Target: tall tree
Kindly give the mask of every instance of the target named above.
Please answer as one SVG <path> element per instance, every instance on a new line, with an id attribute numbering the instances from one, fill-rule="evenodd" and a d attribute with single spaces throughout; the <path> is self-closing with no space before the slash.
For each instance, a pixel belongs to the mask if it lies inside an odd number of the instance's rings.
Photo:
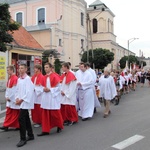
<path id="1" fill-rule="evenodd" d="M 18 30 L 19 28 L 19 24 L 11 20 L 11 18 L 10 13 L 8 9 L 9 9 L 9 5 L 7 4 L 0 4 L 0 51 L 1 51 L 5 52 L 7 49 L 6 45 L 7 43 L 11 43 L 13 40 L 13 39 L 11 32 L 12 34 L 14 30 Z"/>
<path id="2" fill-rule="evenodd" d="M 55 59 L 55 60 L 54 64 L 56 73 L 60 74 L 61 67 L 61 63 L 59 59 Z"/>
<path id="3" fill-rule="evenodd" d="M 85 62 L 89 61 L 89 63 L 93 64 L 94 62 L 95 68 L 100 69 L 104 69 L 104 67 L 105 67 L 114 60 L 114 53 L 109 51 L 108 49 L 96 48 L 98 49 L 95 49 L 93 50 L 94 58 L 92 58 L 92 50 L 89 50 L 87 54 L 87 51 L 86 51 L 83 53 L 81 61 Z M 89 53 L 89 56 L 87 60 L 87 57 L 88 55 L 87 55 Z"/>

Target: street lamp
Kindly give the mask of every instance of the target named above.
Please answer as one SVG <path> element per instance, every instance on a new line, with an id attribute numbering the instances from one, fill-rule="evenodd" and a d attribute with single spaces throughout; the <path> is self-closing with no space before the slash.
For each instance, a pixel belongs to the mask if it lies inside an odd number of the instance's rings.
<path id="1" fill-rule="evenodd" d="M 138 38 L 132 38 L 128 40 L 128 68 L 129 66 L 129 47 L 130 43 L 134 41 L 135 40 L 140 39 Z"/>

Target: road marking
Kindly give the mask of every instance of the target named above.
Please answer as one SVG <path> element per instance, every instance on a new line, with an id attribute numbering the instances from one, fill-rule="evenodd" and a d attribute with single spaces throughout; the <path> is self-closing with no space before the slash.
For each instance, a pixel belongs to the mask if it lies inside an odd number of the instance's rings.
<path id="1" fill-rule="evenodd" d="M 143 139 L 145 137 L 140 135 L 139 135 L 135 135 L 123 141 L 112 146 L 112 147 L 117 149 L 122 150 L 127 147 Z"/>

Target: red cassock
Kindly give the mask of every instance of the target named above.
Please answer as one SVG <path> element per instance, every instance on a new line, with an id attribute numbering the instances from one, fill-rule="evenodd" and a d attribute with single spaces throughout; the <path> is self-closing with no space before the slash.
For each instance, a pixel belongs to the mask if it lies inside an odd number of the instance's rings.
<path id="1" fill-rule="evenodd" d="M 35 102 L 34 107 L 35 108 L 31 110 L 32 121 L 37 124 L 41 124 L 42 122 L 42 110 L 40 104 L 36 104 Z M 33 75 L 31 79 L 34 84 L 34 81 L 36 86 L 41 86 L 39 85 L 44 86 L 44 75 L 43 77 L 42 73 L 37 74 Z M 36 78 L 36 83 L 35 81 Z"/>
<path id="2" fill-rule="evenodd" d="M 3 125 L 4 127 L 8 127 L 19 128 L 19 121 L 18 123 L 19 114 L 20 110 L 19 109 L 15 109 L 9 108 L 12 106 L 8 107 L 7 107 L 6 111 L 6 115 Z M 11 75 L 7 83 L 7 88 L 13 88 L 13 86 L 16 86 L 18 78 L 16 75 L 12 75 L 12 77 Z"/>
<path id="3" fill-rule="evenodd" d="M 5 120 L 4 121 L 3 125 L 4 127 L 8 127 L 19 128 L 19 121 L 18 123 L 19 114 L 20 110 L 16 109 L 12 109 L 8 107 L 7 107 Z"/>
<path id="4" fill-rule="evenodd" d="M 50 132 L 51 129 L 55 127 L 59 127 L 59 128 L 63 129 L 63 121 L 60 109 L 42 109 L 42 132 Z M 50 77 L 50 82 L 51 88 L 55 88 L 60 82 L 60 78 L 58 74 L 54 73 L 49 74 L 51 75 L 45 75 L 45 86 L 43 87 L 47 87 L 47 77 Z"/>
<path id="5" fill-rule="evenodd" d="M 66 105 L 62 104 L 61 107 L 61 113 L 64 121 L 78 122 L 78 115 L 76 109 L 77 108 L 73 105 Z"/>
<path id="6" fill-rule="evenodd" d="M 78 122 L 78 116 L 75 105 L 71 105 L 61 104 L 61 111 L 64 122 L 65 121 Z M 66 75 L 66 80 L 65 84 L 69 84 L 71 82 L 76 80 L 76 79 L 75 75 L 71 72 L 69 71 L 68 73 L 64 73 L 61 77 L 61 83 Z"/>

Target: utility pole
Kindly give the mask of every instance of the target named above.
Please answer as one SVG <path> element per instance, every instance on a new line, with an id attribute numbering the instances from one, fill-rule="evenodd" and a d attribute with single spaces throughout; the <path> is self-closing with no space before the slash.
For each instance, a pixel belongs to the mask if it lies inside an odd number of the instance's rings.
<path id="1" fill-rule="evenodd" d="M 92 56 L 92 60 L 94 60 L 94 56 L 93 47 L 92 38 L 91 25 L 91 21 L 89 15 L 90 14 L 86 14 L 88 15 L 88 23 L 87 28 L 89 28 L 90 40 L 91 46 Z M 95 69 L 95 65 L 96 64 L 92 63 L 93 69 Z M 89 54 L 88 53 L 88 55 L 89 55 Z"/>
<path id="2" fill-rule="evenodd" d="M 87 12 L 87 21 L 86 19 L 87 23 L 86 26 L 87 24 L 87 62 L 89 62 L 89 45 L 88 47 L 89 41 L 89 32 L 88 28 L 89 18 L 89 14 Z"/>

